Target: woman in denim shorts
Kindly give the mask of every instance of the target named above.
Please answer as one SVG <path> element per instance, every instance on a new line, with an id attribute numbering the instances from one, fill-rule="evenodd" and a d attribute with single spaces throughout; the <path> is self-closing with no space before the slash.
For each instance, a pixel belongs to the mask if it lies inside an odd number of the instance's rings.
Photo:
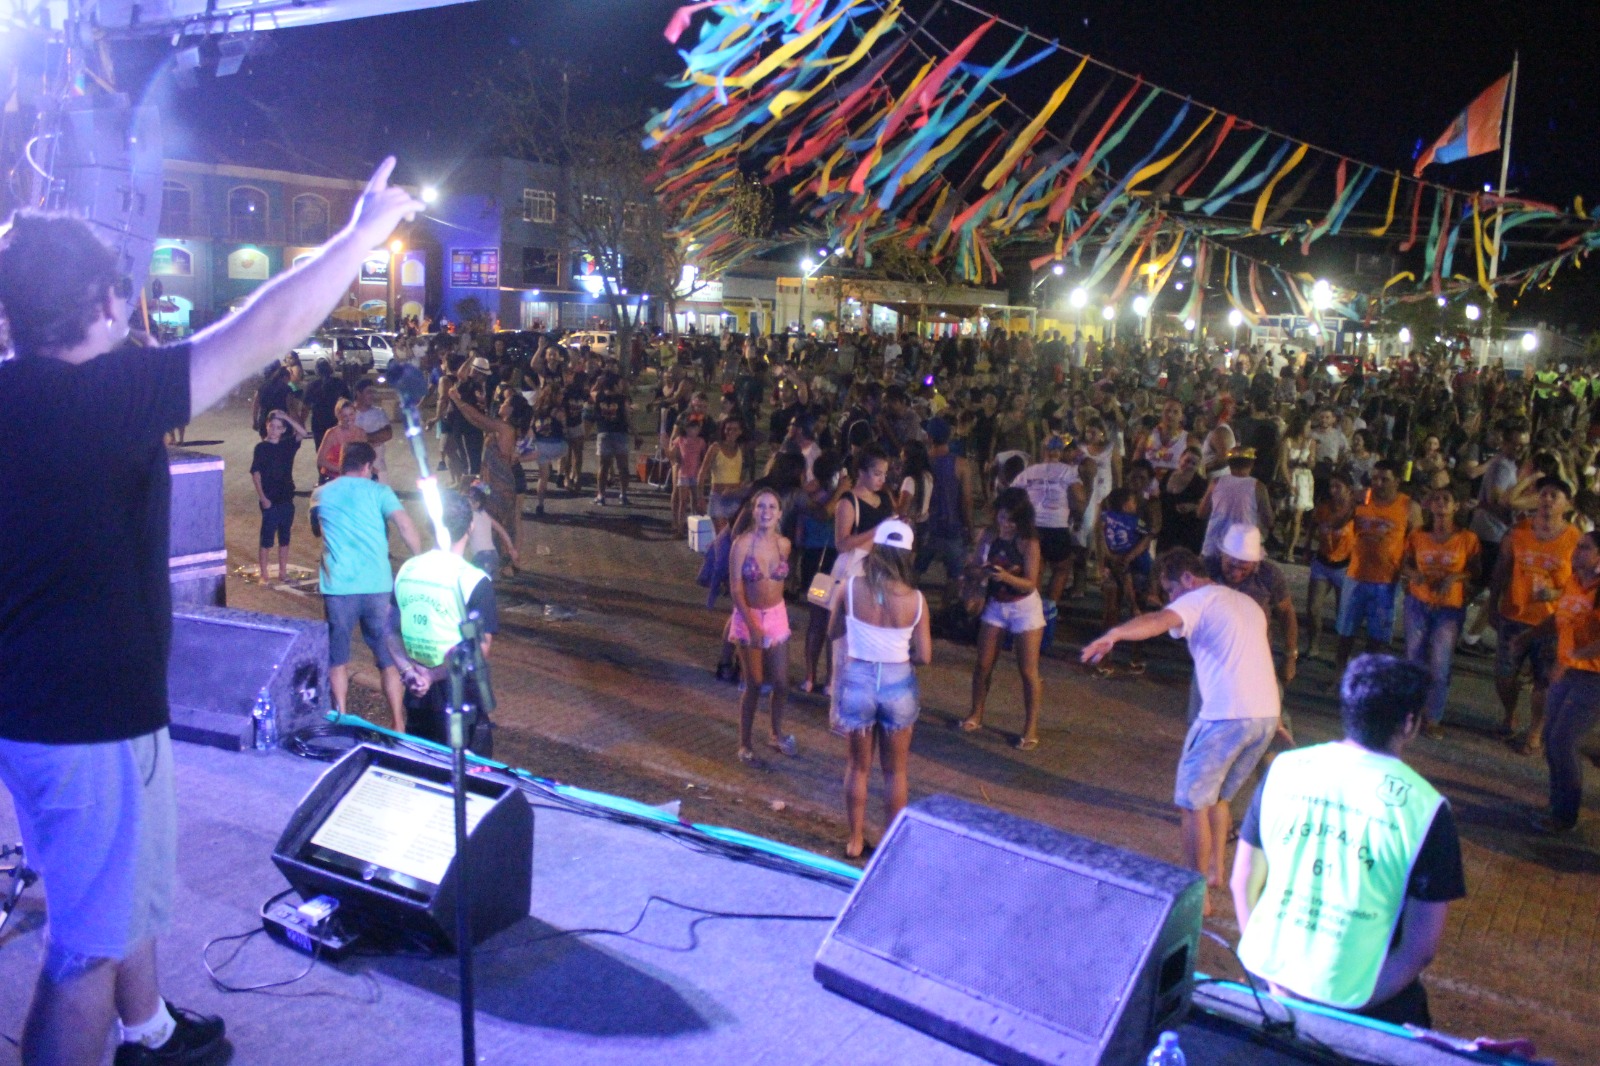
<path id="1" fill-rule="evenodd" d="M 1013 635 L 1023 691 L 1024 725 L 1013 746 L 1024 751 L 1037 748 L 1037 715 L 1042 698 L 1039 657 L 1046 622 L 1039 587 L 1042 563 L 1034 509 L 1025 489 L 1009 487 L 996 497 L 994 525 L 983 534 L 968 564 L 968 580 L 984 580 L 986 589 L 980 609 L 975 596 L 968 612 L 981 612 L 977 655 L 973 670 L 971 711 L 960 727 L 967 733 L 982 729 L 989 687 L 1004 633 Z"/>
<path id="2" fill-rule="evenodd" d="M 845 652 L 837 672 L 831 725 L 834 732 L 848 737 L 849 751 L 844 790 L 849 836 L 844 855 L 853 860 L 865 853 L 865 818 L 870 774 L 876 747 L 881 744 L 885 783 L 885 827 L 906 804 L 908 792 L 907 767 L 912 730 L 919 710 L 915 665 L 931 661 L 931 626 L 924 596 L 916 589 L 912 528 L 898 519 L 887 519 L 875 527 L 873 544 L 864 561 L 861 575 L 846 580 L 844 594 L 835 599 L 828 636 L 844 642 Z"/>

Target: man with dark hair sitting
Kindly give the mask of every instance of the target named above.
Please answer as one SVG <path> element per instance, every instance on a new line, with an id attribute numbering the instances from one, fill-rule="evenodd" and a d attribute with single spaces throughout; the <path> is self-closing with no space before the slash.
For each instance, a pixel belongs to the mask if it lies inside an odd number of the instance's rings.
<path id="1" fill-rule="evenodd" d="M 1457 830 L 1447 801 L 1400 756 L 1423 722 L 1430 674 L 1418 665 L 1385 654 L 1366 654 L 1352 660 L 1341 681 L 1341 710 L 1345 739 L 1279 754 L 1262 781 L 1242 825 L 1230 883 L 1242 936 L 1237 951 L 1247 970 L 1267 980 L 1277 992 L 1399 1024 L 1432 1025 L 1420 975 L 1433 958 L 1445 929 L 1448 904 L 1466 895 Z"/>
<path id="2" fill-rule="evenodd" d="M 463 617 L 478 615 L 482 653 L 487 659 L 498 625 L 496 600 L 491 575 L 466 560 L 465 554 L 473 513 L 467 498 L 453 491 L 441 492 L 444 524 L 452 541 L 447 550 L 438 548 L 407 560 L 396 574 L 390 623 L 385 630 L 389 653 L 407 683 L 405 731 L 442 744 L 447 743 L 448 655 L 460 642 Z M 492 757 L 491 723 L 481 714 L 470 723 L 467 746 L 482 757 Z M 464 701 L 479 706 L 474 678 Z"/>

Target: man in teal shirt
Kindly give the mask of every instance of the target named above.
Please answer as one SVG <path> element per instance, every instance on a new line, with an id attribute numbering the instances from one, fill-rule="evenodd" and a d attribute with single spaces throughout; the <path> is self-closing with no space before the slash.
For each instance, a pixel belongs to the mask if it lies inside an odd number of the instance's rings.
<path id="1" fill-rule="evenodd" d="M 310 513 L 313 533 L 323 538 L 324 546 L 319 581 L 329 628 L 329 680 L 335 709 L 346 711 L 352 635 L 357 624 L 380 669 L 383 689 L 397 731 L 405 730 L 404 687 L 400 672 L 390 655 L 385 641 L 393 579 L 389 556 L 388 524 L 392 524 L 413 555 L 421 551 L 419 535 L 392 488 L 371 479 L 376 454 L 370 444 L 355 442 L 345 448 L 340 477 L 319 487 L 312 497 Z"/>

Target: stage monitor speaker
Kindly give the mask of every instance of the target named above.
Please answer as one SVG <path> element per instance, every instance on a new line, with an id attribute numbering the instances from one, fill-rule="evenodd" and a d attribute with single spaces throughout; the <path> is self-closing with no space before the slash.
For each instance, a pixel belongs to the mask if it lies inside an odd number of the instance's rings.
<path id="1" fill-rule="evenodd" d="M 814 976 L 828 988 L 998 1064 L 1141 1064 L 1163 1029 L 1176 1028 L 1189 1006 L 1204 898 L 1204 883 L 1197 873 L 947 796 L 935 796 L 906 808 L 891 826 L 860 882 L 818 951 Z"/>
<path id="2" fill-rule="evenodd" d="M 324 720 L 329 701 L 327 623 L 226 608 L 182 607 L 175 609 L 167 678 L 173 738 L 236 750 L 252 746 L 254 739 L 253 713 L 258 696 L 265 692 L 273 707 L 280 739 Z"/>
<path id="3" fill-rule="evenodd" d="M 445 762 L 361 744 L 328 770 L 300 802 L 276 845 L 272 860 L 303 899 L 325 894 L 340 901 L 340 913 L 365 933 L 416 940 L 435 950 L 455 950 L 455 909 L 462 859 L 456 852 L 450 767 Z M 515 781 L 506 775 L 469 774 L 466 856 L 472 936 L 475 944 L 527 916 L 531 904 L 533 812 Z"/>
<path id="4" fill-rule="evenodd" d="M 62 136 L 55 167 L 62 194 L 51 201 L 82 215 L 118 256 L 119 270 L 132 279 L 136 295 L 144 287 L 161 218 L 163 182 L 163 149 L 159 111 L 154 104 L 131 105 L 125 94 L 88 106 L 70 106 L 61 113 Z"/>

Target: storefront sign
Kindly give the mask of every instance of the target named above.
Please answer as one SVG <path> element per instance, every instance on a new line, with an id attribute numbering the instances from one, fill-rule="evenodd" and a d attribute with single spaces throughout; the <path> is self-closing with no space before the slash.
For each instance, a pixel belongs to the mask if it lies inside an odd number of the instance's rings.
<path id="1" fill-rule="evenodd" d="M 385 255 L 371 258 L 363 262 L 359 275 L 359 283 L 364 284 L 388 285 L 390 273 L 389 257 Z"/>
<path id="2" fill-rule="evenodd" d="M 162 246 L 153 250 L 150 267 L 150 274 L 158 276 L 192 276 L 192 256 L 188 251 L 172 246 Z"/>
<path id="3" fill-rule="evenodd" d="M 499 288 L 499 276 L 498 249 L 452 249 L 450 253 L 450 268 L 451 286 L 457 288 Z"/>

